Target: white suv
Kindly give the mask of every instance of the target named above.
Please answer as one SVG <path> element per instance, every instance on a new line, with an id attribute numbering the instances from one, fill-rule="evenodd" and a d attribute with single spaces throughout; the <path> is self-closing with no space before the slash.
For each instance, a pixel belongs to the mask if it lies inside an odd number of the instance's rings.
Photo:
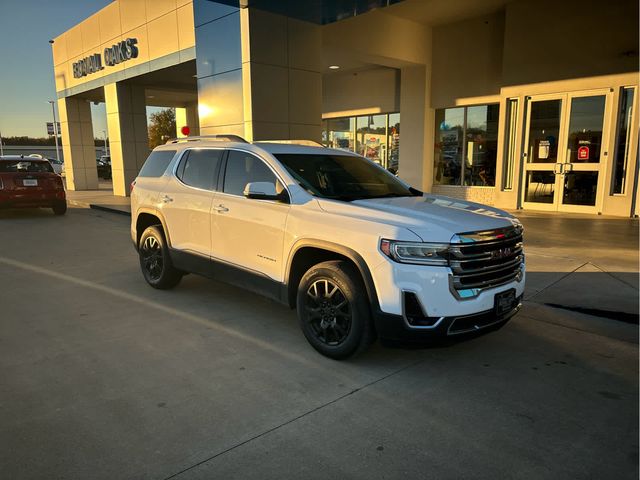
<path id="1" fill-rule="evenodd" d="M 371 161 L 353 153 L 295 142 L 246 142 L 239 137 L 229 135 L 175 140 L 154 149 L 131 187 L 132 214 L 131 235 L 139 255 L 143 276 L 153 288 L 173 288 L 187 272 L 213 277 L 259 292 L 296 309 L 303 333 L 314 348 L 325 355 L 339 360 L 362 350 L 377 337 L 388 340 L 405 341 L 454 336 L 498 328 L 519 310 L 524 289 L 525 271 L 521 223 L 507 212 L 470 202 L 421 193 Z"/>

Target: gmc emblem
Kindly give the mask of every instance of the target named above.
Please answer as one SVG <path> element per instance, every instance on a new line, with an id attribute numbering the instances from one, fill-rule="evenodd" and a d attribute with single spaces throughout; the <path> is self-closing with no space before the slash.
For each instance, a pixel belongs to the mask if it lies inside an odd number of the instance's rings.
<path id="1" fill-rule="evenodd" d="M 513 248 L 509 247 L 505 247 L 505 248 L 498 249 L 491 252 L 491 259 L 500 259 L 505 258 L 513 254 Z"/>

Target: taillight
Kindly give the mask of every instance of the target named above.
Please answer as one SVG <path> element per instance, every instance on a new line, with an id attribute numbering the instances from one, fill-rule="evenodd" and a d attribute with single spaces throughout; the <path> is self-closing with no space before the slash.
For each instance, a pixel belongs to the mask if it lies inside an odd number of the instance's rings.
<path id="1" fill-rule="evenodd" d="M 4 189 L 4 185 L 1 177 L 0 179 L 0 190 Z"/>
<path id="2" fill-rule="evenodd" d="M 131 182 L 130 187 L 130 195 L 133 192 L 136 181 L 135 180 Z"/>

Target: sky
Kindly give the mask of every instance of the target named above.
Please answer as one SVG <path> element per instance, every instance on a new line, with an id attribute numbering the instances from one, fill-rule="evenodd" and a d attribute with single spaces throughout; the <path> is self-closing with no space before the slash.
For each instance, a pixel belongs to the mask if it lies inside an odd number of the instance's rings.
<path id="1" fill-rule="evenodd" d="M 46 122 L 52 122 L 51 106 L 47 101 L 55 98 L 55 90 L 51 49 L 49 41 L 110 3 L 110 0 L 0 0 L 0 131 L 3 137 L 14 136 L 25 136 L 42 137 L 46 136 Z M 104 105 L 92 108 L 94 119 L 94 136 L 101 138 L 106 122 Z"/>

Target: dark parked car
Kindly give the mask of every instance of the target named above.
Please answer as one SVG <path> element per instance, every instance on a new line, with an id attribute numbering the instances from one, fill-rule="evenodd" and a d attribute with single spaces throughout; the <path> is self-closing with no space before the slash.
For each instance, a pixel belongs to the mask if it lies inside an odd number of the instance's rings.
<path id="1" fill-rule="evenodd" d="M 55 173 L 50 162 L 45 159 L 15 155 L 0 157 L 0 208 L 33 207 L 52 208 L 55 215 L 62 215 L 67 211 L 66 196 L 61 176 Z"/>
<path id="2" fill-rule="evenodd" d="M 106 155 L 102 155 L 97 161 L 98 178 L 108 179 L 112 179 L 112 173 L 110 156 Z"/>
<path id="3" fill-rule="evenodd" d="M 55 173 L 58 174 L 62 174 L 63 170 L 64 163 L 63 161 L 47 157 L 44 156 L 40 154 L 30 154 L 29 157 L 37 158 L 45 160 L 47 160 L 51 163 Z"/>

